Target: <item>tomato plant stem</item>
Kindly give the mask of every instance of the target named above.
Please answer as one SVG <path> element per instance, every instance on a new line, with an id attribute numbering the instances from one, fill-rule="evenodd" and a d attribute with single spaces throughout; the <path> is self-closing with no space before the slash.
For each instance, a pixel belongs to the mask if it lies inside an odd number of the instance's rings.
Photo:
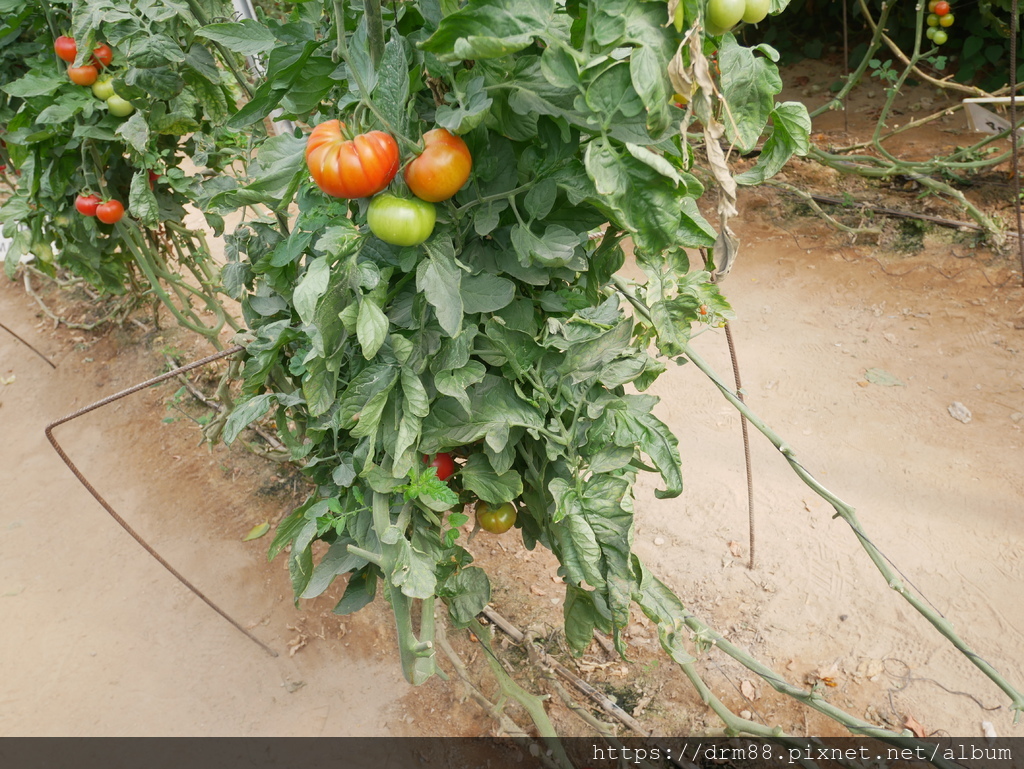
<path id="1" fill-rule="evenodd" d="M 729 388 L 703 358 L 688 344 L 683 345 L 683 355 L 707 376 L 729 402 L 780 451 L 799 478 L 817 494 L 829 503 L 836 512 L 835 516 L 845 520 L 891 589 L 898 593 L 1007 695 L 1012 700 L 1011 708 L 1016 711 L 1015 720 L 1024 712 L 1024 697 L 994 668 L 969 647 L 954 630 L 950 622 L 920 597 L 906 588 L 896 570 L 885 556 L 866 535 L 852 507 L 822 485 L 797 459 L 794 451 Z M 651 311 L 633 293 L 627 284 L 619 276 L 612 279 L 618 290 L 649 320 Z"/>

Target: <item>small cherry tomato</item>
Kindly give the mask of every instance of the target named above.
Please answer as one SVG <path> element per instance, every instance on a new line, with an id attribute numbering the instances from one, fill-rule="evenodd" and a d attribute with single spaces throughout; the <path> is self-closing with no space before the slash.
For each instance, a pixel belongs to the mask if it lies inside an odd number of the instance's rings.
<path id="1" fill-rule="evenodd" d="M 415 246 L 425 241 L 433 231 L 436 219 L 436 210 L 434 204 L 417 198 L 407 199 L 388 194 L 375 196 L 370 202 L 367 213 L 367 222 L 372 233 L 384 242 L 399 246 Z"/>
<path id="2" fill-rule="evenodd" d="M 945 0 L 939 0 L 935 5 L 933 12 L 940 17 L 950 13 L 950 4 Z"/>
<path id="3" fill-rule="evenodd" d="M 399 166 L 399 152 L 397 143 L 393 137 L 381 131 L 373 131 L 356 136 L 350 140 L 344 137 L 345 124 L 337 120 L 330 120 L 315 126 L 308 139 L 305 154 L 307 165 L 314 181 L 321 190 L 335 197 L 352 199 L 372 196 L 386 188 L 397 173 Z"/>
<path id="4" fill-rule="evenodd" d="M 472 166 L 472 158 L 465 142 L 442 127 L 428 131 L 423 137 L 425 150 L 406 167 L 404 178 L 409 188 L 418 198 L 430 202 L 440 202 L 451 198 L 468 180 Z"/>
<path id="5" fill-rule="evenodd" d="M 70 80 L 76 84 L 82 86 L 90 86 L 94 84 L 98 78 L 99 72 L 96 66 L 90 65 L 86 65 L 79 67 L 70 67 L 67 71 Z"/>
<path id="6" fill-rule="evenodd" d="M 59 58 L 68 63 L 73 63 L 77 56 L 77 48 L 75 40 L 71 37 L 67 36 L 60 36 L 55 40 L 54 47 L 55 52 Z"/>
<path id="7" fill-rule="evenodd" d="M 88 195 L 79 194 L 76 198 L 75 203 L 76 210 L 81 214 L 87 216 L 95 216 L 97 209 L 101 201 L 97 196 L 92 194 Z"/>
<path id="8" fill-rule="evenodd" d="M 934 41 L 934 38 L 939 29 L 938 27 L 928 27 L 926 30 L 926 37 L 930 40 Z"/>
<path id="9" fill-rule="evenodd" d="M 497 506 L 493 506 L 481 500 L 477 502 L 475 510 L 478 523 L 483 530 L 496 534 L 501 534 L 506 532 L 514 526 L 517 516 L 516 508 L 510 503 L 506 503 Z"/>
<path id="10" fill-rule="evenodd" d="M 936 29 L 934 36 L 932 38 L 933 42 L 937 45 L 942 45 L 946 43 L 948 39 L 948 34 L 942 29 Z"/>
<path id="11" fill-rule="evenodd" d="M 450 454 L 444 452 L 440 452 L 431 460 L 428 456 L 424 455 L 423 459 L 427 466 L 431 466 L 436 468 L 436 475 L 439 480 L 445 481 L 455 473 L 455 464 Z"/>
<path id="12" fill-rule="evenodd" d="M 955 20 L 953 14 L 948 13 L 939 17 L 939 25 L 944 28 L 947 28 L 953 25 Z"/>
<path id="13" fill-rule="evenodd" d="M 936 6 L 940 0 L 929 0 L 928 6 L 928 10 L 930 13 L 934 12 Z"/>
<path id="14" fill-rule="evenodd" d="M 939 17 L 936 13 L 932 13 L 927 16 L 926 20 L 926 24 L 930 27 L 935 27 L 939 25 Z"/>
<path id="15" fill-rule="evenodd" d="M 113 59 L 113 52 L 109 45 L 103 44 L 93 50 L 92 59 L 95 64 L 102 68 L 104 68 L 110 65 Z"/>
<path id="16" fill-rule="evenodd" d="M 125 210 L 123 204 L 116 200 L 112 199 L 102 203 L 96 208 L 96 217 L 101 221 L 107 224 L 113 224 L 121 220 Z"/>

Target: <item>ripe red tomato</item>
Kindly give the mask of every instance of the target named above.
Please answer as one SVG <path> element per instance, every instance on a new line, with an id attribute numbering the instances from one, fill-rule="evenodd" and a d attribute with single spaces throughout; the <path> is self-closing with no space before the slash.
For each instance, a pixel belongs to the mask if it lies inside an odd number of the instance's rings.
<path id="1" fill-rule="evenodd" d="M 71 67 L 67 70 L 69 78 L 78 85 L 85 86 L 90 86 L 94 84 L 98 78 L 99 72 L 96 66 L 92 65 L 86 65 L 79 67 Z"/>
<path id="2" fill-rule="evenodd" d="M 510 502 L 497 506 L 493 506 L 483 501 L 479 501 L 475 509 L 477 520 L 481 528 L 491 533 L 500 534 L 507 532 L 516 523 L 517 513 L 515 508 Z"/>
<path id="3" fill-rule="evenodd" d="M 936 3 L 933 12 L 940 17 L 945 15 L 950 12 L 950 7 L 949 3 L 945 0 L 941 0 Z"/>
<path id="4" fill-rule="evenodd" d="M 125 210 L 123 205 L 118 201 L 112 199 L 100 204 L 96 209 L 96 217 L 101 221 L 107 224 L 113 224 L 121 220 Z"/>
<path id="5" fill-rule="evenodd" d="M 98 207 L 101 201 L 97 196 L 92 194 L 88 195 L 83 195 L 79 194 L 76 198 L 75 205 L 76 210 L 81 214 L 87 216 L 95 216 Z"/>
<path id="6" fill-rule="evenodd" d="M 77 54 L 77 48 L 75 40 L 71 37 L 67 36 L 60 36 L 55 40 L 54 49 L 58 57 L 66 62 L 71 63 L 75 61 Z"/>
<path id="7" fill-rule="evenodd" d="M 410 190 L 420 199 L 431 202 L 439 202 L 449 199 L 467 182 L 472 166 L 472 158 L 465 142 L 445 129 L 439 128 L 427 132 L 423 137 L 425 148 L 423 152 L 406 167 L 404 178 Z"/>
<path id="8" fill-rule="evenodd" d="M 93 50 L 92 58 L 94 63 L 100 67 L 106 67 L 110 65 L 113 59 L 113 52 L 109 45 L 103 44 Z"/>
<path id="9" fill-rule="evenodd" d="M 423 459 L 428 465 L 436 468 L 436 474 L 439 480 L 445 481 L 455 473 L 455 464 L 450 454 L 443 452 L 436 454 L 432 462 L 429 457 L 425 455 Z"/>
<path id="10" fill-rule="evenodd" d="M 399 151 L 395 139 L 383 131 L 372 131 L 349 140 L 344 137 L 345 124 L 337 120 L 330 120 L 320 124 L 314 128 L 308 139 L 305 155 L 307 164 L 314 181 L 320 189 L 332 196 L 351 199 L 372 196 L 387 187 L 397 173 L 399 166 Z"/>

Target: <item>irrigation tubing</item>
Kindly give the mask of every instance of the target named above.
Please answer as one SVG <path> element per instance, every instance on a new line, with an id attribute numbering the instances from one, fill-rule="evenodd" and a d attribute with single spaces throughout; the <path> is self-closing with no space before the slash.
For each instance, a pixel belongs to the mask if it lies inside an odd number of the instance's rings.
<path id="1" fill-rule="evenodd" d="M 158 553 L 126 522 L 91 484 L 64 451 L 52 433 L 54 428 L 111 403 L 147 388 L 243 350 L 242 346 L 236 345 L 228 349 L 193 362 L 114 394 L 48 424 L 45 429 L 46 437 L 62 460 L 86 489 L 125 531 L 180 582 L 218 614 L 272 657 L 279 654 L 259 639 L 217 605 Z"/>

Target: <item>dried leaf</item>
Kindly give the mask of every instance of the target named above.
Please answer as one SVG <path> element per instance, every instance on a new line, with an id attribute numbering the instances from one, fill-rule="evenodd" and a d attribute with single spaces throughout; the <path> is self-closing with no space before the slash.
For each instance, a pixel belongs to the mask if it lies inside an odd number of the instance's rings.
<path id="1" fill-rule="evenodd" d="M 547 593 L 535 585 L 531 585 L 530 591 L 533 595 L 542 596 L 546 596 Z"/>
<path id="2" fill-rule="evenodd" d="M 905 384 L 888 371 L 877 368 L 872 368 L 865 371 L 865 377 L 869 382 L 877 385 L 890 387 L 895 386 L 906 386 Z"/>
<path id="3" fill-rule="evenodd" d="M 739 542 L 735 541 L 728 541 L 728 547 L 730 552 L 733 557 L 737 558 L 741 558 L 743 554 L 742 552 L 742 548 Z"/>
<path id="4" fill-rule="evenodd" d="M 925 727 L 921 724 L 911 715 L 906 715 L 902 726 L 903 728 L 911 731 L 916 738 L 924 738 L 927 736 Z"/>
<path id="5" fill-rule="evenodd" d="M 242 541 L 251 541 L 259 538 L 265 535 L 270 530 L 270 525 L 268 522 L 264 522 L 253 527 L 242 539 Z"/>
<path id="6" fill-rule="evenodd" d="M 749 680 L 743 680 L 740 684 L 740 689 L 743 696 L 750 701 L 756 701 L 760 696 L 756 686 Z"/>

